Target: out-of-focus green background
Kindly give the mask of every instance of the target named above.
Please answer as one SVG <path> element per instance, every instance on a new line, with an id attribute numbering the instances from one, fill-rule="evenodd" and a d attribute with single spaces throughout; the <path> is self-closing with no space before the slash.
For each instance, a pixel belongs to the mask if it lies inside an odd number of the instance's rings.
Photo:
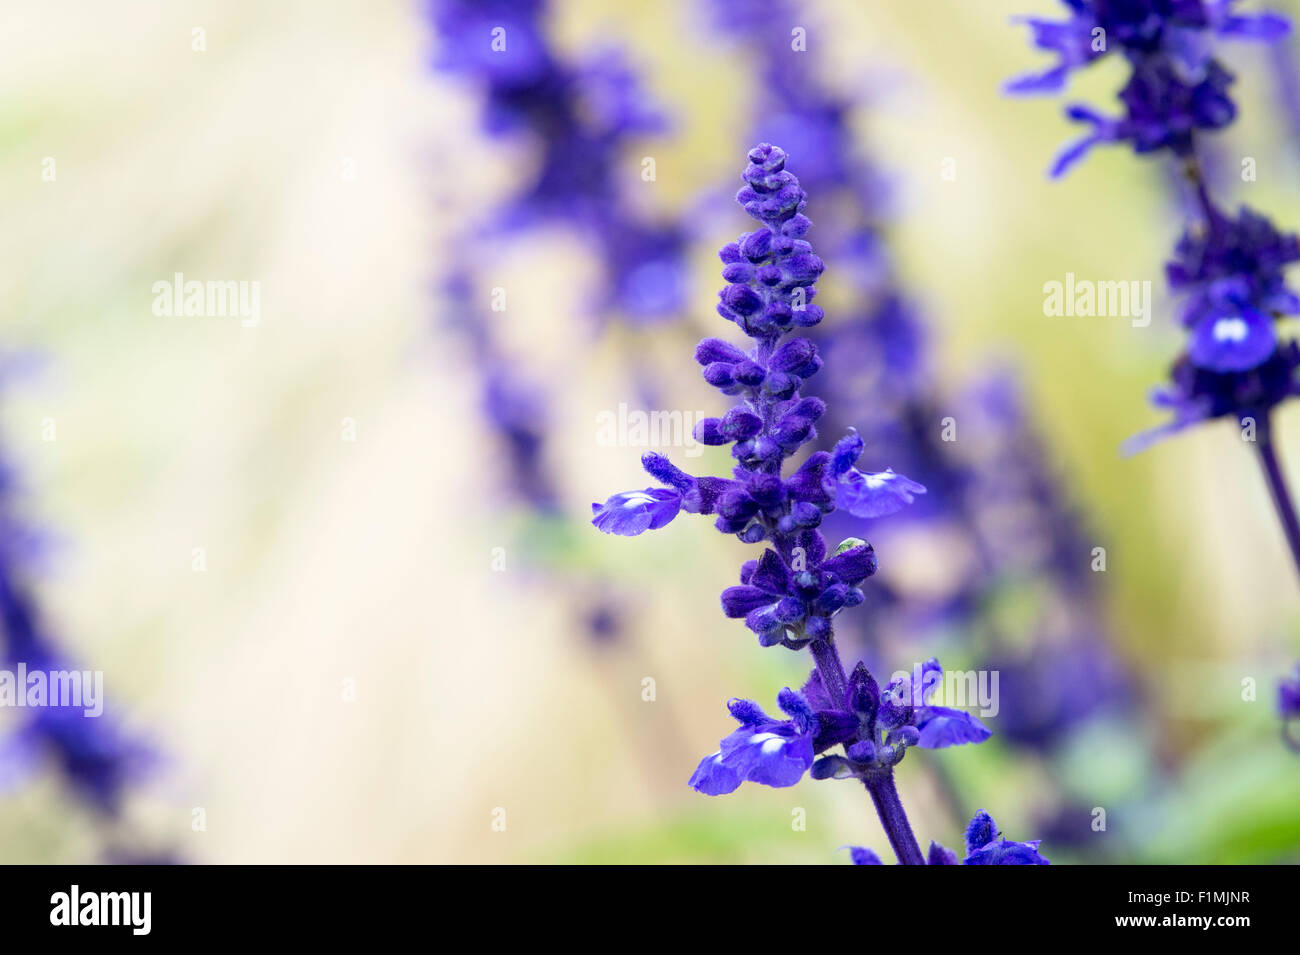
<path id="1" fill-rule="evenodd" d="M 713 801 L 685 788 L 691 769 L 728 729 L 727 696 L 770 701 L 804 672 L 794 654 L 764 650 L 716 605 L 747 549 L 694 520 L 632 542 L 583 529 L 590 502 L 643 483 L 635 450 L 597 444 L 596 413 L 636 399 L 630 368 L 649 373 L 671 407 L 719 408 L 689 360 L 692 335 L 728 332 L 713 312 L 718 247 L 745 227 L 740 214 L 696 250 L 694 309 L 685 324 L 661 331 L 595 330 L 582 313 L 593 268 L 579 241 L 557 232 L 512 245 L 486 268 L 513 292 L 500 335 L 559 383 L 548 451 L 571 522 L 538 523 L 500 493 L 502 461 L 478 417 L 469 348 L 436 320 L 432 291 L 451 240 L 516 182 L 528 156 L 479 135 L 473 93 L 430 72 L 431 33 L 415 2 L 80 2 L 8 6 L 0 23 L 1 348 L 42 353 L 45 373 L 5 392 L 2 426 L 27 482 L 30 517 L 63 538 L 39 595 L 53 630 L 79 661 L 105 670 L 110 706 L 167 753 L 165 769 L 138 790 L 112 838 L 168 847 L 191 862 L 832 861 L 844 843 L 887 848 L 863 792 L 848 783 L 749 788 Z M 1021 367 L 1038 425 L 1109 558 L 1104 591 L 1117 650 L 1141 679 L 1143 746 L 1083 745 L 1065 780 L 996 750 L 911 755 L 899 780 L 921 840 L 960 841 L 918 761 L 944 758 L 973 808 L 987 806 L 1014 839 L 1062 786 L 1111 809 L 1112 854 L 1133 861 L 1294 861 L 1300 854 L 1300 761 L 1280 746 L 1272 705 L 1276 680 L 1300 653 L 1297 585 L 1256 464 L 1228 423 L 1209 425 L 1127 461 L 1116 452 L 1123 438 L 1158 420 L 1144 400 L 1180 343 L 1163 294 L 1152 323 L 1043 317 L 1042 284 L 1065 276 L 1162 281 L 1162 263 L 1179 230 L 1179 211 L 1160 164 L 1102 149 L 1060 183 L 1043 172 L 1071 129 L 1057 100 L 1008 100 L 998 90 L 1006 77 L 1044 64 L 1009 17 L 1061 5 L 1010 0 L 809 4 L 809 52 L 840 89 L 872 88 L 860 131 L 898 193 L 892 238 L 906 281 L 929 315 L 942 368 L 957 377 L 1000 359 Z M 554 3 L 553 35 L 566 50 L 623 44 L 676 125 L 644 146 L 658 168 L 643 200 L 658 211 L 681 211 L 742 169 L 750 66 L 709 28 L 694 3 Z M 1225 47 L 1243 118 L 1217 141 L 1228 173 L 1247 155 L 1257 160 L 1258 181 L 1236 184 L 1233 198 L 1300 226 L 1300 141 L 1283 122 L 1268 58 L 1250 44 Z M 3 796 L 0 839 L 5 861 L 89 861 L 103 844 L 108 824 L 72 804 L 51 774 Z M 154 316 L 151 285 L 174 274 L 261 282 L 262 322 Z M 624 643 L 593 651 L 574 612 L 598 578 L 629 602 L 633 624 Z M 1105 62 L 1071 86 L 1071 97 L 1109 107 L 1121 64 Z M 1287 408 L 1279 425 L 1288 470 L 1300 475 L 1300 420 Z M 1258 700 L 1242 701 L 1242 680 L 1258 682 Z M 193 548 L 206 550 L 206 572 L 192 571 Z M 193 28 L 205 30 L 206 52 L 192 51 Z M 643 678 L 655 679 L 656 701 L 642 701 Z"/>

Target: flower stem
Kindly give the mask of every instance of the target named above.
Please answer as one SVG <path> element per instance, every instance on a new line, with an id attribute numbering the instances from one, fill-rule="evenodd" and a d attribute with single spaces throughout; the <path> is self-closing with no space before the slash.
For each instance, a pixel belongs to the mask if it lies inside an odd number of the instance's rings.
<path id="1" fill-rule="evenodd" d="M 1269 489 L 1298 572 L 1300 572 L 1300 525 L 1289 489 L 1278 459 L 1270 421 L 1266 418 L 1260 428 L 1256 445 Z"/>
<path id="2" fill-rule="evenodd" d="M 925 861 L 897 792 L 891 771 L 865 780 L 866 787 L 871 796 L 882 825 L 900 864 L 905 865 L 924 865 Z M 847 678 L 837 649 L 830 638 L 811 641 L 809 648 L 829 698 L 837 709 L 848 711 Z"/>
<path id="3" fill-rule="evenodd" d="M 848 710 L 847 678 L 836 646 L 829 639 L 813 640 L 808 646 L 813 657 L 829 698 L 836 708 L 844 711 Z"/>
<path id="4" fill-rule="evenodd" d="M 900 800 L 891 770 L 884 774 L 868 777 L 864 783 L 871 796 L 892 847 L 901 865 L 926 865 L 925 860 Z"/>

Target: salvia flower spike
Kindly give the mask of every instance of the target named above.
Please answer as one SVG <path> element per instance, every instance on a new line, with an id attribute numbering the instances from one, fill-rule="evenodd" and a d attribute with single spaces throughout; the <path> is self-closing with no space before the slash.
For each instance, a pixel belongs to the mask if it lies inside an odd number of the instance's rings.
<path id="1" fill-rule="evenodd" d="M 997 640 L 983 660 L 1001 673 L 1000 739 L 1053 758 L 1059 744 L 1086 722 L 1129 707 L 1133 683 L 1109 644 L 1097 578 L 1077 556 L 1091 549 L 1089 533 L 1033 425 L 1016 369 L 997 366 L 962 384 L 941 373 L 933 357 L 933 333 L 895 263 L 887 227 L 894 201 L 889 176 L 857 132 L 863 111 L 871 109 L 872 90 L 861 84 L 838 90 L 806 55 L 792 53 L 788 37 L 772 24 L 803 22 L 807 5 L 790 0 L 712 0 L 713 22 L 740 46 L 756 77 L 751 84 L 752 141 L 801 142 L 798 172 L 817 226 L 818 252 L 852 279 L 852 306 L 810 332 L 826 364 L 808 386 L 827 402 L 818 448 L 856 424 L 869 451 L 927 486 L 923 507 L 907 507 L 895 517 L 925 539 L 937 533 L 946 545 L 955 529 L 971 552 L 984 555 L 938 590 L 901 592 L 878 587 L 865 591 L 868 600 L 849 617 L 837 617 L 836 639 L 842 649 L 924 645 L 927 633 L 1002 633 L 1002 627 L 987 627 L 987 613 L 1012 578 L 1049 589 L 1069 612 L 1039 626 L 1031 649 L 1018 640 Z M 933 424 L 964 405 L 978 416 L 985 438 L 958 455 Z M 842 510 L 819 528 L 828 537 L 856 535 L 856 520 Z M 946 802 L 957 795 L 951 785 L 937 787 Z M 1061 826 L 1058 833 L 1078 832 L 1077 827 Z M 957 816 L 970 807 L 951 805 Z M 1020 493 L 1008 494 L 1009 479 Z"/>
<path id="2" fill-rule="evenodd" d="M 1036 46 L 1057 53 L 1059 64 L 1045 72 L 1011 82 L 1011 92 L 1059 91 L 1070 72 L 1117 52 L 1127 61 L 1130 76 L 1118 95 L 1125 113 L 1107 118 L 1080 104 L 1068 107 L 1069 118 L 1091 124 L 1094 131 L 1064 151 L 1052 170 L 1057 176 L 1098 143 L 1126 143 L 1138 154 L 1163 153 L 1172 156 L 1188 183 L 1192 216 L 1165 269 L 1172 291 L 1181 298 L 1180 319 L 1188 334 L 1186 347 L 1172 367 L 1170 384 L 1152 394 L 1154 404 L 1172 413 L 1169 422 L 1126 443 L 1126 452 L 1137 452 L 1158 439 L 1204 421 L 1224 417 L 1235 418 L 1255 446 L 1293 558 L 1300 571 L 1300 523 L 1278 459 L 1271 419 L 1273 408 L 1299 392 L 1300 346 L 1279 336 L 1275 321 L 1285 315 L 1300 314 L 1300 298 L 1286 285 L 1285 270 L 1300 259 L 1300 238 L 1278 230 L 1267 217 L 1243 206 L 1235 216 L 1213 201 L 1198 152 L 1199 137 L 1231 124 L 1238 111 L 1228 92 L 1234 76 L 1214 57 L 1214 40 L 1229 37 L 1273 42 L 1290 32 L 1289 20 L 1272 13 L 1246 15 L 1236 12 L 1237 0 L 1133 0 L 1121 4 L 1104 0 L 1066 0 L 1071 16 L 1064 22 L 1028 19 Z"/>
<path id="3" fill-rule="evenodd" d="M 983 741 L 990 731 L 967 713 L 931 705 L 926 694 L 898 680 L 882 689 L 862 663 L 847 674 L 834 641 L 832 620 L 842 611 L 863 603 L 862 584 L 875 572 L 878 560 L 869 542 L 852 536 L 831 550 L 817 527 L 838 508 L 865 519 L 893 513 L 926 489 L 894 471 L 866 474 L 856 467 L 864 442 L 852 429 L 829 451 L 812 452 L 798 467 L 787 468 L 787 460 L 816 437 L 815 425 L 827 410 L 822 400 L 800 396 L 801 384 L 823 366 L 815 345 L 796 331 L 820 323 L 824 313 L 813 301 L 823 265 L 804 237 L 811 224 L 803 214 L 805 194 L 780 148 L 765 143 L 751 150 L 737 200 L 760 225 L 720 251 L 727 286 L 720 294 L 718 312 L 753 340 L 748 351 L 719 338 L 704 338 L 695 351 L 706 381 L 738 401 L 725 415 L 700 421 L 695 437 L 707 445 L 730 445 L 735 464 L 732 478 L 688 475 L 658 453 L 643 456 L 643 467 L 663 486 L 623 492 L 593 506 L 593 525 L 607 533 L 633 536 L 665 526 L 683 512 L 714 516 L 716 528 L 764 550 L 741 568 L 740 584 L 721 593 L 724 615 L 743 619 L 762 645 L 809 650 L 816 666 L 801 692 L 785 688 L 777 695 L 778 718 L 750 700 L 734 699 L 727 706 L 739 726 L 696 768 L 689 785 L 708 796 L 730 793 L 747 781 L 781 788 L 796 784 L 811 770 L 814 778 L 857 778 L 865 784 L 900 864 L 926 864 L 894 785 L 893 770 L 911 746 L 935 748 Z M 929 661 L 925 672 L 938 674 L 938 662 Z M 844 755 L 824 755 L 838 745 Z"/>

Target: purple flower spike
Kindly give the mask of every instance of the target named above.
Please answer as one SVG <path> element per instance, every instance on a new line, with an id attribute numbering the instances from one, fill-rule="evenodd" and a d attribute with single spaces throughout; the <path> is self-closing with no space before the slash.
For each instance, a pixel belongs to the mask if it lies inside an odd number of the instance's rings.
<path id="1" fill-rule="evenodd" d="M 1171 289 L 1182 298 L 1180 319 L 1189 333 L 1186 349 L 1171 368 L 1172 387 L 1156 392 L 1153 403 L 1173 411 L 1173 419 L 1124 443 L 1123 453 L 1132 454 L 1191 425 L 1223 416 L 1254 422 L 1263 432 L 1256 444 L 1276 501 L 1284 502 L 1282 521 L 1295 562 L 1300 570 L 1300 529 L 1278 469 L 1268 463 L 1276 454 L 1268 424 L 1273 407 L 1300 392 L 1295 373 L 1300 362 L 1293 342 L 1281 341 L 1273 320 L 1300 312 L 1300 298 L 1286 286 L 1285 269 L 1300 260 L 1300 242 L 1294 234 L 1280 232 L 1267 218 L 1244 207 L 1234 219 L 1213 201 L 1198 150 L 1199 139 L 1234 122 L 1238 110 L 1229 92 L 1235 77 L 1215 58 L 1214 41 L 1220 37 L 1275 41 L 1290 32 L 1290 22 L 1276 14 L 1241 15 L 1235 12 L 1236 0 L 1065 0 L 1071 11 L 1066 22 L 1029 20 L 1036 46 L 1058 53 L 1060 63 L 1048 73 L 1012 82 L 1012 92 L 1059 89 L 1067 72 L 1119 51 L 1130 71 L 1118 97 L 1124 113 L 1111 118 L 1079 104 L 1067 109 L 1070 119 L 1092 125 L 1092 133 L 1065 150 L 1053 168 L 1054 176 L 1065 171 L 1094 146 L 1104 142 L 1126 143 L 1138 154 L 1169 152 L 1186 180 L 1192 216 L 1166 270 Z"/>
<path id="2" fill-rule="evenodd" d="M 722 593 L 722 607 L 728 617 L 742 618 L 763 646 L 783 645 L 796 650 L 830 636 L 833 616 L 865 599 L 859 585 L 876 571 L 876 553 L 866 541 L 856 541 L 831 555 L 817 527 L 838 505 L 859 516 L 881 516 L 897 511 L 925 488 L 891 471 L 867 475 L 853 468 L 863 444 L 852 431 L 833 454 L 814 452 L 792 475 L 782 475 L 784 462 L 817 437 L 816 426 L 827 410 L 822 399 L 799 395 L 804 381 L 822 368 L 822 360 L 813 341 L 793 333 L 821 320 L 822 310 L 812 303 L 823 264 L 803 238 L 812 224 L 802 213 L 806 200 L 798 179 L 786 169 L 786 155 L 780 148 L 765 143 L 751 150 L 737 200 L 761 226 L 722 248 L 723 275 L 729 285 L 720 293 L 719 313 L 754 340 L 748 350 L 718 338 L 703 338 L 694 352 L 706 380 L 736 402 L 724 415 L 699 421 L 694 436 L 705 445 L 730 446 L 736 465 L 732 479 L 687 475 L 660 454 L 645 455 L 645 469 L 672 490 L 625 492 L 593 507 L 595 526 L 608 533 L 633 536 L 668 523 L 680 510 L 716 516 L 715 527 L 748 543 L 770 545 L 740 585 Z"/>
<path id="3" fill-rule="evenodd" d="M 691 476 L 657 453 L 644 456 L 643 466 L 668 489 L 624 492 L 593 508 L 599 530 L 629 536 L 669 523 L 679 511 L 715 516 L 715 528 L 763 550 L 742 566 L 739 583 L 720 595 L 726 617 L 742 619 L 763 645 L 809 650 L 816 666 L 802 694 L 786 689 L 777 698 L 786 719 L 771 718 L 752 701 L 733 699 L 728 708 L 740 726 L 699 763 L 688 784 L 703 795 L 729 794 L 746 781 L 779 788 L 796 785 L 810 770 L 814 778 L 857 778 L 865 785 L 900 863 L 926 864 L 893 782 L 893 768 L 914 746 L 942 747 L 986 739 L 989 731 L 962 712 L 909 701 L 902 682 L 881 689 L 862 663 L 846 676 L 834 639 L 835 616 L 866 601 L 861 586 L 878 570 L 875 549 L 865 540 L 850 536 L 831 551 L 818 526 L 840 507 L 857 516 L 879 516 L 897 510 L 926 488 L 895 473 L 866 474 L 855 468 L 864 443 L 852 428 L 831 452 L 815 451 L 791 474 L 785 462 L 817 437 L 816 425 L 829 411 L 824 400 L 799 394 L 805 380 L 824 367 L 816 345 L 796 331 L 821 322 L 822 310 L 812 303 L 823 264 L 804 237 L 812 224 L 804 215 L 806 196 L 780 148 L 765 143 L 750 151 L 737 200 L 760 225 L 720 251 L 725 282 L 717 310 L 753 341 L 748 350 L 718 338 L 704 338 L 694 352 L 706 380 L 734 403 L 723 415 L 698 422 L 695 436 L 704 444 L 730 447 L 735 464 L 731 477 Z M 854 848 L 855 863 L 879 864 L 873 852 Z M 839 745 L 844 755 L 822 755 Z"/>

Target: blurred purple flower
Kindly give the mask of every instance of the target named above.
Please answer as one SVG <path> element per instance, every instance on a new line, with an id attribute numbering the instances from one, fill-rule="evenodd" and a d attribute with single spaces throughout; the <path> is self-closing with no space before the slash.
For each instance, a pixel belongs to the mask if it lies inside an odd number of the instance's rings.
<path id="1" fill-rule="evenodd" d="M 622 184 L 638 180 L 639 170 L 624 156 L 636 138 L 663 131 L 668 123 L 618 50 L 606 48 L 579 62 L 557 51 L 548 39 L 545 21 L 547 5 L 539 0 L 428 0 L 428 13 L 441 41 L 434 68 L 478 85 L 483 99 L 483 128 L 493 136 L 531 136 L 539 153 L 534 176 L 526 177 L 509 201 L 497 211 L 492 231 L 514 232 L 559 222 L 578 229 L 602 261 L 601 290 L 594 303 L 598 315 L 617 311 L 633 322 L 654 322 L 678 315 L 687 287 L 687 234 L 682 225 L 670 220 L 658 221 L 637 211 Z"/>
<path id="2" fill-rule="evenodd" d="M 1133 72 L 1119 97 L 1128 110 L 1121 119 L 1108 119 L 1083 106 L 1070 106 L 1070 116 L 1094 125 L 1094 133 L 1066 151 L 1053 170 L 1058 175 L 1098 141 L 1128 141 L 1139 154 L 1169 148 L 1181 161 L 1193 195 L 1198 218 L 1187 227 L 1166 270 L 1172 290 L 1185 296 L 1181 320 L 1190 333 L 1187 349 L 1172 369 L 1172 387 L 1155 393 L 1153 402 L 1174 412 L 1172 420 L 1127 442 L 1125 452 L 1134 454 L 1159 439 L 1196 423 L 1223 416 L 1266 420 L 1272 408 L 1296 391 L 1294 349 L 1278 342 L 1272 318 L 1300 311 L 1300 299 L 1285 285 L 1284 268 L 1300 259 L 1300 244 L 1295 235 L 1280 233 L 1268 219 L 1244 207 L 1236 220 L 1221 211 L 1211 199 L 1197 156 L 1195 133 L 1220 129 L 1233 121 L 1237 111 L 1226 91 L 1233 78 L 1212 56 L 1212 40 L 1226 36 L 1274 41 L 1290 31 L 1289 21 L 1273 14 L 1245 16 L 1234 13 L 1235 0 L 1130 0 L 1120 3 L 1098 0 L 1067 0 L 1072 16 L 1065 24 L 1029 18 L 1036 45 L 1059 52 L 1062 62 L 1049 72 L 1011 82 L 1011 92 L 1059 91 L 1068 72 L 1113 51 L 1121 50 Z M 1300 560 L 1300 539 L 1291 545 Z"/>
<path id="3" fill-rule="evenodd" d="M 56 766 L 69 788 L 81 799 L 100 812 L 116 814 L 128 785 L 139 780 L 156 760 L 150 749 L 122 732 L 109 713 L 88 717 L 82 707 L 47 705 L 22 710 L 24 721 L 10 736 L 0 741 L 0 787 L 11 788 L 40 767 L 47 758 Z M 39 552 L 39 537 L 28 529 L 18 514 L 16 470 L 0 450 L 0 666 L 12 671 L 22 664 L 29 673 L 63 671 L 72 669 L 43 629 L 29 583 L 32 565 Z M 26 686 L 14 689 L 26 693 Z"/>
<path id="4" fill-rule="evenodd" d="M 1006 85 L 1010 93 L 1054 93 L 1062 90 L 1070 73 L 1118 50 L 1132 71 L 1118 97 L 1125 110 L 1121 117 L 1106 117 L 1085 106 L 1073 105 L 1066 110 L 1070 119 L 1091 125 L 1094 131 L 1065 150 L 1053 166 L 1052 175 L 1061 175 L 1097 143 L 1126 142 L 1139 154 L 1167 149 L 1180 156 L 1191 154 L 1194 132 L 1219 129 L 1231 122 L 1237 111 L 1227 91 L 1234 77 L 1210 55 L 1210 39 L 1220 37 L 1273 41 L 1288 33 L 1291 24 L 1283 17 L 1268 13 L 1244 17 L 1233 12 L 1234 0 L 1064 0 L 1070 11 L 1067 21 L 1055 21 L 1032 17 L 1021 18 L 1030 28 L 1035 46 L 1058 55 L 1058 64 L 1046 71 L 1021 77 Z"/>

